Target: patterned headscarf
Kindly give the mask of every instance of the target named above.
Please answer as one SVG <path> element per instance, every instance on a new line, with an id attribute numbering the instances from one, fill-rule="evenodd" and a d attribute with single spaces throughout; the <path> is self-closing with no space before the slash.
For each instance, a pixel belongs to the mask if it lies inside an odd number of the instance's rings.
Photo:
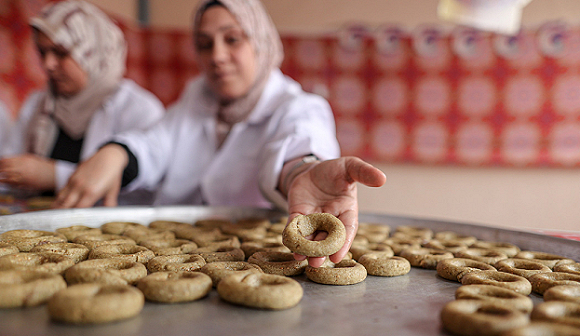
<path id="1" fill-rule="evenodd" d="M 71 56 L 88 75 L 88 82 L 86 87 L 80 92 L 71 97 L 58 96 L 51 87 L 48 91 L 43 103 L 33 118 L 29 129 L 27 147 L 28 151 L 42 155 L 48 155 L 56 138 L 59 127 L 73 139 L 79 139 L 83 137 L 94 113 L 101 107 L 104 100 L 116 90 L 125 73 L 127 46 L 122 32 L 105 13 L 92 4 L 81 1 L 70 0 L 47 5 L 39 16 L 31 19 L 30 26 L 47 35 L 52 42 L 65 48 Z"/>
<path id="2" fill-rule="evenodd" d="M 232 125 L 245 119 L 251 112 L 257 103 L 272 70 L 279 67 L 283 59 L 283 50 L 280 37 L 270 17 L 259 0 L 202 0 L 199 4 L 194 17 L 194 36 L 199 27 L 202 16 L 210 3 L 217 2 L 223 6 L 235 17 L 254 48 L 257 66 L 257 71 L 255 80 L 249 91 L 242 97 L 222 104 L 218 113 L 218 138 L 220 134 L 220 127 L 227 127 L 226 135 Z"/>

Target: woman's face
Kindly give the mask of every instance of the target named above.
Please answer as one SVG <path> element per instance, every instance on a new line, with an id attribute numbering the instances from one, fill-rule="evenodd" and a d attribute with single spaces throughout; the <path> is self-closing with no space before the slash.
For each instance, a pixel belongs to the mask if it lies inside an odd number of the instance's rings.
<path id="1" fill-rule="evenodd" d="M 36 35 L 36 43 L 40 54 L 42 65 L 47 74 L 56 94 L 68 97 L 73 96 L 85 88 L 88 82 L 88 75 L 72 57 L 68 51 L 62 47 L 53 43 L 44 33 L 38 31 Z"/>
<path id="2" fill-rule="evenodd" d="M 254 83 L 256 71 L 255 52 L 248 38 L 240 25 L 231 13 L 224 6 L 212 6 L 205 11 L 200 21 L 199 29 L 196 34 L 194 43 L 197 53 L 197 61 L 201 71 L 206 75 L 211 89 L 224 101 L 228 101 L 239 98 L 246 94 Z"/>

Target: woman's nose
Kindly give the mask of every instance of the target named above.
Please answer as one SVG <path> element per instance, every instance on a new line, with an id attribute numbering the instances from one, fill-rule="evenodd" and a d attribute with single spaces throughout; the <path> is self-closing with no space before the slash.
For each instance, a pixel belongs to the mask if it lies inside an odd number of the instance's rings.
<path id="1" fill-rule="evenodd" d="M 43 55 L 42 60 L 42 64 L 46 71 L 52 71 L 57 67 L 58 61 L 57 57 L 52 52 L 48 52 Z"/>
<path id="2" fill-rule="evenodd" d="M 228 53 L 226 44 L 222 41 L 219 41 L 219 40 L 214 42 L 212 53 L 212 58 L 214 62 L 215 63 L 219 63 L 224 62 L 227 58 Z"/>

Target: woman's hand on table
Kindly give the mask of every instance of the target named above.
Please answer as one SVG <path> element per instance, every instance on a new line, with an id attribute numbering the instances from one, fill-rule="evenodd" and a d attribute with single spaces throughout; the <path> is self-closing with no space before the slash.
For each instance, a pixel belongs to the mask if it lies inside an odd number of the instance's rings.
<path id="1" fill-rule="evenodd" d="M 0 183 L 4 183 L 16 188 L 23 189 L 43 191 L 48 190 L 54 190 L 56 186 L 55 177 L 55 164 L 54 160 L 45 158 L 31 154 L 26 154 L 17 156 L 4 158 L 0 159 Z"/>
<path id="2" fill-rule="evenodd" d="M 115 144 L 110 144 L 103 147 L 94 155 L 86 161 L 80 164 L 68 181 L 66 185 L 58 194 L 53 207 L 56 208 L 75 208 L 90 207 L 102 199 L 105 206 L 116 206 L 118 195 L 120 191 L 123 171 L 127 164 L 128 158 L 126 151 L 120 146 Z"/>
<path id="3" fill-rule="evenodd" d="M 290 184 L 288 195 L 289 222 L 298 214 L 306 215 L 313 213 L 329 213 L 339 218 L 346 227 L 346 240 L 344 246 L 337 252 L 329 257 L 332 262 L 338 262 L 344 258 L 349 250 L 358 228 L 358 216 L 357 183 L 372 187 L 381 187 L 386 181 L 386 175 L 377 168 L 356 157 L 345 157 L 337 159 L 314 163 L 302 173 L 295 177 Z M 324 261 L 324 257 L 309 258 L 309 264 L 314 267 L 320 267 Z M 308 237 L 314 240 L 324 239 L 326 233 L 322 232 L 313 237 Z M 305 260 L 305 256 L 295 255 L 298 260 Z"/>

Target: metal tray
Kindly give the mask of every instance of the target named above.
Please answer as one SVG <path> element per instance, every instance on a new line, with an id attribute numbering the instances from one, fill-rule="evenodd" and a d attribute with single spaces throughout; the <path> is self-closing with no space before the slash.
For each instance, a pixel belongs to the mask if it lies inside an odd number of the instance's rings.
<path id="1" fill-rule="evenodd" d="M 454 299 L 454 292 L 461 284 L 439 278 L 435 271 L 413 268 L 408 275 L 392 278 L 369 276 L 364 282 L 350 286 L 327 286 L 311 282 L 303 275 L 294 278 L 304 287 L 304 297 L 296 307 L 281 311 L 256 310 L 229 304 L 221 300 L 214 289 L 207 297 L 195 302 L 180 304 L 167 304 L 147 303 L 138 317 L 115 323 L 92 326 L 72 326 L 50 322 L 45 306 L 23 309 L 0 309 L 0 335 L 156 335 L 334 335 L 338 336 L 345 335 L 448 335 L 440 328 L 439 313 L 445 303 Z M 31 228 L 47 230 L 78 224 L 96 227 L 108 221 L 131 221 L 146 224 L 153 220 L 162 219 L 190 222 L 203 218 L 214 217 L 241 218 L 255 216 L 263 216 L 276 220 L 285 214 L 264 209 L 228 207 L 128 207 L 41 211 L 0 217 L 0 232 L 21 228 Z M 577 260 L 580 255 L 580 242 L 530 233 L 476 225 L 374 214 L 360 214 L 360 221 L 386 224 L 394 228 L 400 225 L 412 225 L 431 228 L 435 231 L 451 230 L 463 234 L 473 235 L 483 240 L 510 242 L 526 250 L 534 250 L 558 254 Z M 543 301 L 539 295 L 531 294 L 532 300 L 536 303 Z"/>

